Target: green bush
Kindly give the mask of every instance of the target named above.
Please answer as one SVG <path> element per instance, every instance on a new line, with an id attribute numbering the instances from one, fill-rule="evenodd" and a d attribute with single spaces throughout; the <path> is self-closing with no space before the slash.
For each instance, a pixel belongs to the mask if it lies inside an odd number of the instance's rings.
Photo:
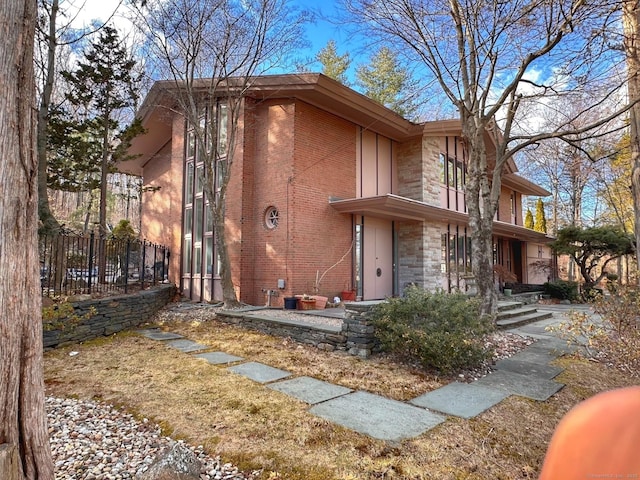
<path id="1" fill-rule="evenodd" d="M 553 298 L 564 300 L 570 300 L 572 301 L 578 299 L 578 286 L 577 282 L 561 280 L 556 280 L 552 282 L 548 282 L 544 284 L 544 289 L 545 293 L 550 295 Z"/>
<path id="2" fill-rule="evenodd" d="M 377 337 L 383 350 L 399 354 L 404 357 L 419 361 L 425 368 L 432 368 L 447 374 L 465 368 L 473 368 L 492 357 L 493 352 L 485 346 L 484 337 L 495 328 L 491 319 L 480 315 L 478 302 L 461 293 L 449 294 L 439 291 L 434 293 L 425 291 L 416 287 L 410 287 L 402 298 L 394 298 L 373 308 L 372 317 Z"/>

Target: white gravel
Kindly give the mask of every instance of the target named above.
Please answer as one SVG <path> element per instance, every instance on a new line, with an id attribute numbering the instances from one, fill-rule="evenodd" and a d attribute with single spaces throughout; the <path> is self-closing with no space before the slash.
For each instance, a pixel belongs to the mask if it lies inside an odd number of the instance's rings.
<path id="1" fill-rule="evenodd" d="M 133 416 L 108 405 L 96 402 L 46 397 L 46 408 L 49 425 L 50 441 L 55 468 L 55 480 L 119 480 L 134 479 L 136 475 L 147 470 L 159 452 L 176 442 L 172 438 L 162 436 L 160 428 L 145 419 L 139 422 Z M 229 479 L 258 479 L 260 471 L 243 473 L 231 464 L 223 463 L 219 457 L 213 458 L 205 454 L 201 446 L 195 447 L 184 444 L 196 454 L 202 464 L 201 480 Z"/>

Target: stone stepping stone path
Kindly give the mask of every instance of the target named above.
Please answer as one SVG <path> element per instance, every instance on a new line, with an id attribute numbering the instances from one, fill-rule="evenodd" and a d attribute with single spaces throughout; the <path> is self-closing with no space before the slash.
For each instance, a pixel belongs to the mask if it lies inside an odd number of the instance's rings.
<path id="1" fill-rule="evenodd" d="M 452 383 L 411 400 L 410 403 L 417 406 L 430 409 L 447 414 L 467 419 L 473 418 L 481 413 L 497 404 L 509 396 L 508 392 L 479 385 L 475 382 L 470 384 L 457 382 Z"/>
<path id="2" fill-rule="evenodd" d="M 292 374 L 288 372 L 256 362 L 247 362 L 228 368 L 228 370 L 235 373 L 246 377 L 254 381 L 261 383 L 266 383 L 276 381 L 285 378 L 290 377 Z"/>
<path id="3" fill-rule="evenodd" d="M 136 332 L 142 335 L 153 340 L 161 341 L 179 339 L 184 338 L 183 336 L 175 333 L 162 331 L 158 329 L 147 329 L 143 330 L 139 330 Z"/>
<path id="4" fill-rule="evenodd" d="M 169 347 L 176 349 L 184 353 L 190 353 L 197 352 L 209 349 L 208 345 L 199 344 L 191 340 L 185 339 L 177 339 L 175 340 L 171 340 L 166 343 Z"/>
<path id="5" fill-rule="evenodd" d="M 561 389 L 564 385 L 556 382 L 530 375 L 501 370 L 498 370 L 474 382 L 478 385 L 501 390 L 509 394 L 513 394 L 540 401 L 544 401 Z"/>
<path id="6" fill-rule="evenodd" d="M 352 392 L 353 390 L 345 387 L 336 385 L 309 377 L 303 376 L 266 385 L 271 389 L 279 391 L 311 405 L 317 404 Z"/>
<path id="7" fill-rule="evenodd" d="M 235 363 L 244 360 L 244 358 L 228 354 L 224 352 L 217 351 L 213 352 L 202 353 L 194 356 L 197 358 L 203 358 L 209 363 L 213 365 L 219 365 Z"/>
<path id="8" fill-rule="evenodd" d="M 185 338 L 180 335 L 155 329 L 144 329 L 136 332 L 150 339 L 163 342 L 169 347 L 205 360 L 212 365 L 224 365 L 228 371 L 245 377 L 310 405 L 309 412 L 319 417 L 377 439 L 389 441 L 398 441 L 419 436 L 445 421 L 447 415 L 468 419 L 475 417 L 511 395 L 517 395 L 543 402 L 565 386 L 553 380 L 563 369 L 548 364 L 562 354 L 569 351 L 565 343 L 557 338 L 543 338 L 512 357 L 497 362 L 495 371 L 485 377 L 471 383 L 454 382 L 403 403 L 366 392 L 358 391 L 305 376 L 293 377 L 292 373 L 257 362 L 246 361 L 241 357 L 218 351 L 205 351 L 211 348 Z"/>
<path id="9" fill-rule="evenodd" d="M 345 427 L 381 440 L 396 441 L 416 437 L 433 428 L 444 421 L 446 417 L 421 408 L 366 392 L 356 391 L 356 392 L 315 405 L 310 409 L 310 413 Z"/>

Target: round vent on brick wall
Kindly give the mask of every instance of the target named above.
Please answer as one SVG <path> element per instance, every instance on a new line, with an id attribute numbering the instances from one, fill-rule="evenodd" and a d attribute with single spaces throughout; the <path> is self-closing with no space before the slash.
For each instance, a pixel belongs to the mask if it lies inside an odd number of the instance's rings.
<path id="1" fill-rule="evenodd" d="M 265 226 L 269 229 L 274 229 L 278 226 L 279 218 L 279 212 L 277 208 L 272 205 L 265 210 L 265 214 L 264 218 Z"/>

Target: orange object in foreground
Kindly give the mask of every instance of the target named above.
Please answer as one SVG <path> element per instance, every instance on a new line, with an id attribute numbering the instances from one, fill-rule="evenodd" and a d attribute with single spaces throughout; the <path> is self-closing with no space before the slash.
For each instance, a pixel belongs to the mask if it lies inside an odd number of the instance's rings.
<path id="1" fill-rule="evenodd" d="M 569 411 L 557 426 L 548 448 L 539 480 L 632 479 L 640 479 L 640 387 L 636 386 L 601 393 L 582 402 Z"/>

